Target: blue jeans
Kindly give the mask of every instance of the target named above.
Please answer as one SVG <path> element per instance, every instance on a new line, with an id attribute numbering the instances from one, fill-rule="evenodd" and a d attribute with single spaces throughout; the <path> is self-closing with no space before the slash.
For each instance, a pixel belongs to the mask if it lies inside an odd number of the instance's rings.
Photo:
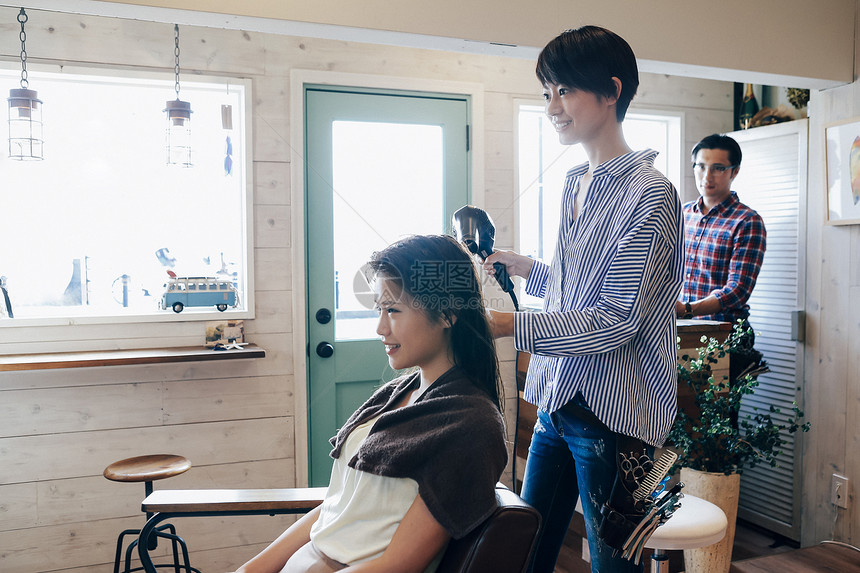
<path id="1" fill-rule="evenodd" d="M 551 414 L 539 409 L 526 464 L 522 494 L 523 499 L 537 509 L 542 517 L 542 527 L 532 566 L 532 573 L 552 573 L 576 506 L 577 496 L 581 498 L 593 573 L 639 573 L 644 569 L 621 557 L 613 557 L 614 550 L 600 540 L 598 533 L 601 518 L 600 509 L 610 496 L 616 474 L 616 434 L 601 425 L 589 423 L 565 411 L 558 411 Z"/>

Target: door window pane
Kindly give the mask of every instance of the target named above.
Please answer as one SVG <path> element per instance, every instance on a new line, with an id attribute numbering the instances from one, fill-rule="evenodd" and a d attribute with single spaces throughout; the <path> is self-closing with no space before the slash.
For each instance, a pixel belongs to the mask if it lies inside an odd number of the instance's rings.
<path id="1" fill-rule="evenodd" d="M 375 332 L 377 315 L 373 308 L 372 296 L 360 270 L 372 253 L 407 235 L 441 233 L 444 207 L 443 129 L 438 125 L 399 124 L 378 122 L 334 121 L 332 129 L 334 219 L 334 255 L 336 290 L 335 332 L 337 340 L 378 338 Z"/>

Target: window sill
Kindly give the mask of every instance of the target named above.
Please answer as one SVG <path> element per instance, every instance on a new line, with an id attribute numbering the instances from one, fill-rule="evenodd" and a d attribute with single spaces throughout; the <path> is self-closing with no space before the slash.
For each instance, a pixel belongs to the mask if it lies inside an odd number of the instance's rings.
<path id="1" fill-rule="evenodd" d="M 200 346 L 122 350 L 88 351 L 76 352 L 23 354 L 0 356 L 0 371 L 17 371 L 122 365 L 149 364 L 257 358 L 264 358 L 266 354 L 265 350 L 253 344 L 249 344 L 240 350 L 235 349 L 219 351 Z"/>

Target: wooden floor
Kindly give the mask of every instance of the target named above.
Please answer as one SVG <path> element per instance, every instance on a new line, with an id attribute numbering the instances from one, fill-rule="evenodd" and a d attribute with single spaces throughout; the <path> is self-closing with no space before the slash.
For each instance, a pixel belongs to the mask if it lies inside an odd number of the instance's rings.
<path id="1" fill-rule="evenodd" d="M 736 569 L 741 563 L 750 564 L 753 559 L 789 554 L 794 555 L 797 548 L 796 543 L 741 520 L 738 522 L 733 549 L 733 565 L 730 573 L 790 573 L 802 571 L 806 573 L 818 570 L 806 568 L 796 569 L 786 568 L 780 564 L 771 569 Z M 581 558 L 582 539 L 570 531 L 555 568 L 555 573 L 591 573 L 590 565 Z M 670 551 L 669 573 L 682 572 L 684 568 L 682 551 Z M 819 569 L 823 572 L 835 571 L 841 573 L 860 573 L 860 569 L 843 568 L 833 569 Z M 854 553 L 847 556 L 854 559 L 854 567 L 860 567 L 860 553 L 848 549 Z M 646 561 L 645 572 L 650 571 Z"/>
<path id="2" fill-rule="evenodd" d="M 826 543 L 775 555 L 760 557 L 733 563 L 729 573 L 860 573 L 860 551 L 852 548 L 831 543 Z"/>

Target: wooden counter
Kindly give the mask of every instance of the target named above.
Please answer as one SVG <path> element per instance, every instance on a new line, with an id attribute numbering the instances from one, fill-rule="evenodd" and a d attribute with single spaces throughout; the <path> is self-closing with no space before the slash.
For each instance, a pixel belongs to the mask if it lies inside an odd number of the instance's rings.
<path id="1" fill-rule="evenodd" d="M 702 346 L 701 339 L 702 336 L 712 337 L 718 339 L 724 340 L 732 330 L 733 325 L 729 322 L 724 322 L 707 320 L 685 319 L 677 319 L 677 326 L 678 336 L 680 340 L 680 350 L 679 355 L 683 354 L 685 349 L 696 349 Z"/>
<path id="2" fill-rule="evenodd" d="M 700 320 L 682 320 L 677 321 L 679 342 L 678 357 L 679 363 L 684 355 L 694 358 L 698 358 L 698 349 L 706 344 L 701 341 L 702 337 L 713 338 L 723 341 L 731 332 L 734 324 L 728 322 L 724 322 Z M 678 407 L 692 416 L 697 417 L 699 412 L 692 389 L 686 384 L 679 384 L 677 390 Z M 714 379 L 719 381 L 730 376 L 730 355 L 726 355 L 711 366 Z"/>

